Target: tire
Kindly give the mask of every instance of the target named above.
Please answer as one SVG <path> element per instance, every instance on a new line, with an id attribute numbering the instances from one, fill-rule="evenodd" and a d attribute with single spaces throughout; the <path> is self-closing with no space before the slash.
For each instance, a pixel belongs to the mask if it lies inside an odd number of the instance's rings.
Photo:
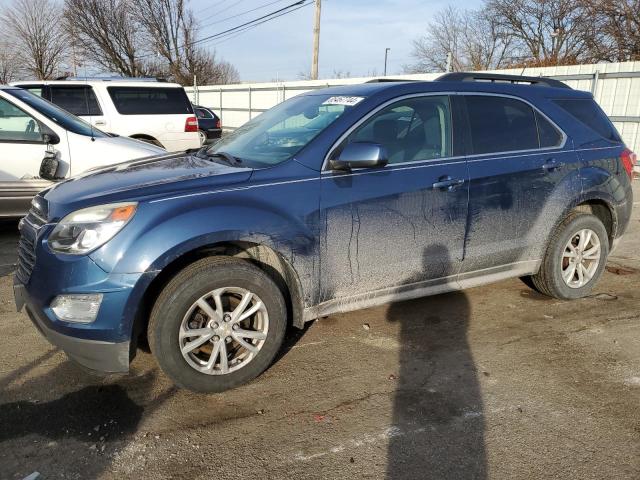
<path id="1" fill-rule="evenodd" d="M 207 137 L 206 133 L 203 130 L 199 129 L 198 132 L 200 140 L 200 145 L 203 146 L 207 143 Z"/>
<path id="2" fill-rule="evenodd" d="M 284 299 L 281 292 L 272 279 L 261 270 L 247 261 L 230 257 L 208 257 L 190 265 L 176 275 L 161 292 L 151 312 L 148 330 L 150 348 L 162 370 L 179 386 L 193 391 L 206 393 L 221 392 L 249 382 L 268 368 L 282 345 L 287 325 L 287 313 Z M 240 305 L 245 297 L 245 292 L 251 293 L 250 301 L 242 311 Z M 252 309 L 258 310 L 242 321 L 233 320 L 241 317 Z M 203 297 L 209 306 L 208 314 L 201 308 Z M 197 347 L 189 350 L 196 343 L 206 340 Z M 251 346 L 246 347 L 239 343 L 238 335 L 243 343 Z"/>
<path id="3" fill-rule="evenodd" d="M 605 268 L 609 250 L 608 234 L 602 222 L 595 215 L 578 212 L 573 212 L 563 220 L 552 235 L 547 247 L 539 272 L 529 278 L 535 290 L 545 295 L 564 300 L 569 300 L 581 298 L 590 294 Z M 578 254 L 581 232 L 588 232 L 581 237 L 588 241 L 583 251 L 587 253 L 584 257 L 581 282 L 580 278 L 579 266 L 572 275 L 572 269 L 582 258 L 582 254 Z M 588 253 L 594 251 L 596 240 L 599 244 L 598 253 Z M 575 255 L 574 259 L 564 258 L 566 249 L 566 255 Z M 563 277 L 563 273 L 570 278 L 567 282 Z M 573 246 L 573 250 L 569 245 L 570 240 Z M 597 257 L 597 261 L 589 259 Z"/>

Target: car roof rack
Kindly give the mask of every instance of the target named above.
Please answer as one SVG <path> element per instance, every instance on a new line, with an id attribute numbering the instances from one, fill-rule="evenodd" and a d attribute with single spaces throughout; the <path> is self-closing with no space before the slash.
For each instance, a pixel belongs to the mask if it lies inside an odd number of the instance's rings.
<path id="1" fill-rule="evenodd" d="M 483 82 L 520 84 L 525 83 L 534 86 L 544 86 L 549 87 L 571 89 L 571 87 L 561 81 L 544 77 L 535 77 L 516 75 L 485 73 L 461 72 L 452 72 L 440 76 L 435 81 L 465 82 L 478 81 Z"/>
<path id="2" fill-rule="evenodd" d="M 364 83 L 372 83 L 403 82 L 418 82 L 422 80 L 408 79 L 384 78 L 376 78 L 367 81 Z"/>
<path id="3" fill-rule="evenodd" d="M 81 77 L 69 77 L 62 79 L 69 81 L 103 81 L 107 82 L 111 81 L 116 82 L 162 82 L 166 80 L 151 77 L 131 77 L 109 76 L 110 77 L 102 76 L 98 76 L 94 77 L 88 76 L 84 77 L 80 76 Z"/>

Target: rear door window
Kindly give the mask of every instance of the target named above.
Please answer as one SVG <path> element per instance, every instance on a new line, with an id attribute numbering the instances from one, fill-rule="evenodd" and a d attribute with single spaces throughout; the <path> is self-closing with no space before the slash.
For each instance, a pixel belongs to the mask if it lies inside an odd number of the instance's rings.
<path id="1" fill-rule="evenodd" d="M 193 114 L 193 110 L 190 102 L 185 92 L 182 88 L 163 87 L 151 87 L 121 86 L 115 87 L 107 87 L 116 109 L 121 115 L 146 115 L 169 114 Z"/>
<path id="2" fill-rule="evenodd" d="M 473 96 L 465 96 L 469 120 L 472 146 L 474 154 L 483 154 L 516 151 L 535 149 L 539 148 L 538 132 L 534 110 L 527 104 L 516 99 L 496 96 Z"/>
<path id="3" fill-rule="evenodd" d="M 558 99 L 554 101 L 558 105 L 572 116 L 607 140 L 615 142 L 622 142 L 621 138 L 614 126 L 596 102 L 591 99 Z"/>
<path id="4" fill-rule="evenodd" d="M 91 86 L 66 86 L 50 85 L 51 97 L 51 102 L 77 116 L 101 116 L 102 112 L 95 94 Z"/>

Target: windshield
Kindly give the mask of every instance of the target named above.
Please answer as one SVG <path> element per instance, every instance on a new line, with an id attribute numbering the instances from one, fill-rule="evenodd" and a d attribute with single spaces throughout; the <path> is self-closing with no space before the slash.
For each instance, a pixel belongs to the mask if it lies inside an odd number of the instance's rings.
<path id="1" fill-rule="evenodd" d="M 44 99 L 26 90 L 18 88 L 3 90 L 7 93 L 20 100 L 52 121 L 66 130 L 83 136 L 104 137 L 108 137 L 108 135 L 92 126 L 87 122 L 75 116 Z"/>
<path id="2" fill-rule="evenodd" d="M 275 165 L 291 158 L 346 111 L 361 101 L 363 97 L 348 97 L 325 95 L 302 95 L 291 99 L 273 108 L 240 127 L 230 134 L 225 136 L 215 144 L 206 150 L 206 155 L 213 155 L 219 152 L 235 157 L 247 166 L 265 167 Z"/>

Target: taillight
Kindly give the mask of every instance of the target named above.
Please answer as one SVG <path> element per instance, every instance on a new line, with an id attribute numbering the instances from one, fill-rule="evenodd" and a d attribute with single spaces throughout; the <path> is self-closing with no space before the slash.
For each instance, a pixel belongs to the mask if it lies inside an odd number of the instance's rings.
<path id="1" fill-rule="evenodd" d="M 627 173 L 631 179 L 633 176 L 633 169 L 637 162 L 637 155 L 630 150 L 625 148 L 620 156 L 623 166 Z"/>
<path id="2" fill-rule="evenodd" d="M 193 117 L 189 117 L 186 119 L 184 131 L 187 132 L 198 132 L 198 122 L 196 117 L 195 116 Z"/>
<path id="3" fill-rule="evenodd" d="M 216 122 L 216 128 L 219 129 L 221 128 L 221 121 L 219 118 Z"/>

